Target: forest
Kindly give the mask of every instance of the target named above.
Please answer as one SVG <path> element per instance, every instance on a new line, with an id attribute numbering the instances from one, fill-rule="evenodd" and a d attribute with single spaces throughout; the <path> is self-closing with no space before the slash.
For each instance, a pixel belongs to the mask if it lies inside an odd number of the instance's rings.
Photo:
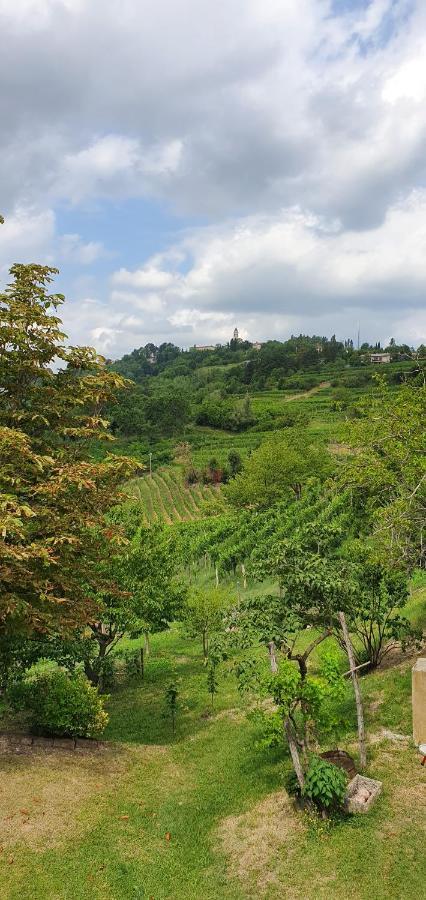
<path id="1" fill-rule="evenodd" d="M 425 646 L 426 594 L 424 528 L 426 500 L 426 352 L 424 346 L 354 344 L 352 340 L 300 335 L 255 346 L 235 339 L 210 351 L 149 344 L 115 361 L 103 359 L 91 347 L 69 346 L 60 317 L 65 296 L 53 292 L 57 270 L 46 266 L 14 264 L 0 302 L 0 737 L 3 773 L 0 866 L 4 898 L 148 898 L 345 897 L 373 898 L 421 896 L 424 885 L 424 774 L 411 738 L 411 668 Z M 347 791 L 355 772 L 383 790 L 365 816 L 351 812 Z M 390 354 L 384 365 L 371 360 L 379 353 Z"/>

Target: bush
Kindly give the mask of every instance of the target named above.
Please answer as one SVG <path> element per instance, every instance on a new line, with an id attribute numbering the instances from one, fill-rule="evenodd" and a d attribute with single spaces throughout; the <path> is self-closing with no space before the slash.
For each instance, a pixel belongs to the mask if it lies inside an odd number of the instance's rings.
<path id="1" fill-rule="evenodd" d="M 60 668 L 45 672 L 38 672 L 15 684 L 9 693 L 9 698 L 14 708 L 27 710 L 30 714 L 32 730 L 45 735 L 98 738 L 102 734 L 108 721 L 108 716 L 103 707 L 103 702 L 97 691 L 81 673 L 70 675 Z"/>
<path id="2" fill-rule="evenodd" d="M 342 808 L 346 790 L 346 777 L 343 771 L 339 768 L 316 756 L 312 756 L 305 778 L 305 782 L 303 794 L 313 802 L 319 809 L 329 812 Z"/>

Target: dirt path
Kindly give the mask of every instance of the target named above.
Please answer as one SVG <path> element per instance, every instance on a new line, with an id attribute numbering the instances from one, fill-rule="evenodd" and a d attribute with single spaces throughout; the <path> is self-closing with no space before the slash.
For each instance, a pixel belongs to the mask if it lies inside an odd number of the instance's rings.
<path id="1" fill-rule="evenodd" d="M 319 391 L 330 387 L 331 383 L 329 382 L 321 382 L 320 384 L 312 388 L 307 391 L 298 393 L 284 398 L 284 402 L 290 402 L 295 400 L 304 399 L 310 396 L 319 392 Z"/>

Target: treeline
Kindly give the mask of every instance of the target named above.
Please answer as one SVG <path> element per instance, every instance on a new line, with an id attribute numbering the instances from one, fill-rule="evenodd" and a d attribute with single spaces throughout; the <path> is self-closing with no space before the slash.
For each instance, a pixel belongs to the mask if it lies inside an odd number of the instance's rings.
<path id="1" fill-rule="evenodd" d="M 360 367 L 370 363 L 369 353 L 388 352 L 393 362 L 426 355 L 426 350 L 422 345 L 417 351 L 405 344 L 399 345 L 392 338 L 389 346 L 382 348 L 380 344 L 363 343 L 359 350 L 354 347 L 352 339 L 338 341 L 334 334 L 331 338 L 315 335 L 302 335 L 292 336 L 287 341 L 270 340 L 259 346 L 246 341 L 232 340 L 228 345 L 217 345 L 213 350 L 200 350 L 195 347 L 183 350 L 171 343 L 164 343 L 159 346 L 149 343 L 111 363 L 111 367 L 120 374 L 141 384 L 146 378 L 164 374 L 168 378 L 186 377 L 201 369 L 220 366 L 233 366 L 233 377 L 247 385 L 272 375 L 276 378 L 287 378 L 305 370 L 319 371 L 323 368 L 336 364 Z"/>

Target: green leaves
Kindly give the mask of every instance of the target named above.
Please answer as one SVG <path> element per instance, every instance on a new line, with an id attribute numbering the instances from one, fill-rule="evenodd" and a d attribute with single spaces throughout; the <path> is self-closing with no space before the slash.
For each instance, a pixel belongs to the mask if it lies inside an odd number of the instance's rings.
<path id="1" fill-rule="evenodd" d="M 318 808 L 328 811 L 335 810 L 343 806 L 346 790 L 346 778 L 344 772 L 339 768 L 329 763 L 317 756 L 312 756 L 310 762 L 305 778 L 305 783 L 303 792 L 304 796 L 309 798 Z"/>
<path id="2" fill-rule="evenodd" d="M 65 346 L 60 317 L 53 314 L 64 301 L 63 295 L 47 293 L 57 269 L 35 265 L 14 265 L 11 270 L 13 280 L 0 296 L 0 626 L 4 634 L 40 632 L 77 627 L 96 617 L 91 598 L 98 560 L 109 551 L 117 528 L 102 531 L 104 513 L 118 498 L 122 481 L 137 470 L 139 464 L 125 457 L 112 455 L 100 462 L 88 459 L 90 442 L 105 435 L 107 423 L 102 413 L 105 405 L 126 384 L 120 375 L 106 370 L 103 361 L 92 348 L 69 348 Z M 56 370 L 54 364 L 57 360 L 63 368 Z M 98 528 L 98 540 L 93 538 Z"/>
<path id="3" fill-rule="evenodd" d="M 242 472 L 235 477 L 226 488 L 225 493 L 232 505 L 239 507 L 251 507 L 263 509 L 286 498 L 299 500 L 307 483 L 314 478 L 322 480 L 331 473 L 333 466 L 331 457 L 321 445 L 308 444 L 298 430 L 288 429 L 288 434 L 284 437 L 280 436 L 264 442 L 245 462 Z"/>

